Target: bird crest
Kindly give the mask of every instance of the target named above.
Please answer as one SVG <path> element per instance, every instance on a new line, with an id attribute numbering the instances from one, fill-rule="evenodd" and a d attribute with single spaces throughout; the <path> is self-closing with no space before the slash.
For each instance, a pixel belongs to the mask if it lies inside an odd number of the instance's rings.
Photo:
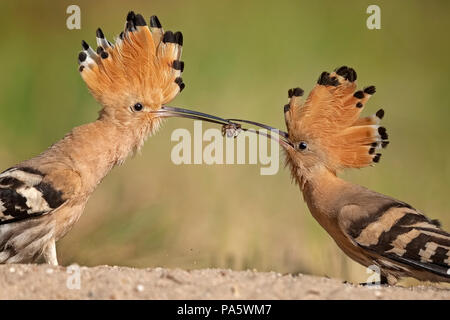
<path id="1" fill-rule="evenodd" d="M 180 59 L 182 51 L 183 37 L 181 32 L 163 31 L 161 24 L 156 16 L 150 17 L 150 26 L 147 26 L 146 22 L 142 15 L 130 11 L 127 16 L 124 30 L 116 38 L 114 44 L 107 40 L 101 28 L 97 29 L 96 36 L 97 48 L 95 50 L 82 40 L 83 51 L 79 53 L 78 60 L 80 74 L 95 98 L 105 107 L 117 108 L 130 105 L 137 100 L 153 109 L 157 109 L 174 98 L 185 86 L 181 77 L 185 65 Z"/>
<path id="2" fill-rule="evenodd" d="M 366 117 L 359 117 L 366 103 L 375 92 L 375 86 L 369 86 L 357 91 L 356 79 L 358 74 L 351 68 L 343 66 L 331 73 L 323 72 L 305 102 L 302 98 L 304 91 L 298 87 L 288 91 L 289 102 L 284 109 L 289 139 L 295 147 L 303 141 L 314 141 L 316 148 L 321 150 L 326 166 L 332 171 L 347 168 L 360 168 L 370 165 L 379 161 L 381 156 L 380 149 L 386 147 L 389 142 L 386 129 L 378 124 L 385 114 L 382 108 L 374 114 Z M 300 150 L 303 145 L 299 145 Z"/>

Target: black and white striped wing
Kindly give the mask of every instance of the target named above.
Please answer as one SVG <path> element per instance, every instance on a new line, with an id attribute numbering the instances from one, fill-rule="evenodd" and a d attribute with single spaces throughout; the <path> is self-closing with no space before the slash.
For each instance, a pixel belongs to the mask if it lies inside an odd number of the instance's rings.
<path id="1" fill-rule="evenodd" d="M 11 168 L 0 174 L 0 225 L 46 214 L 61 206 L 64 202 L 62 192 L 58 191 L 50 184 L 44 181 L 45 175 L 35 169 L 27 167 Z"/>
<path id="2" fill-rule="evenodd" d="M 401 202 L 394 202 L 383 206 L 373 214 L 354 220 L 347 230 L 347 234 L 361 247 L 385 259 L 378 259 L 380 266 L 393 269 L 402 270 L 401 265 L 407 266 L 411 269 L 430 272 L 442 277 L 450 279 L 450 234 L 440 228 L 440 223 L 436 220 L 431 220 L 413 208 Z"/>

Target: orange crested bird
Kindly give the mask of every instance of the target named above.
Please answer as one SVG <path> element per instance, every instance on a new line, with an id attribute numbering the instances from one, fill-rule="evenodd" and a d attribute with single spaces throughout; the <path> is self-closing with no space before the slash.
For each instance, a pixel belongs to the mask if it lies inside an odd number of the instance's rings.
<path id="1" fill-rule="evenodd" d="M 395 284 L 400 277 L 412 277 L 423 281 L 450 282 L 450 234 L 439 227 L 440 223 L 436 220 L 431 220 L 419 211 L 406 203 L 341 179 L 336 175 L 339 171 L 349 168 L 362 168 L 379 162 L 381 155 L 380 150 L 388 145 L 388 135 L 385 128 L 379 124 L 384 115 L 383 109 L 368 117 L 359 117 L 369 98 L 375 93 L 375 86 L 370 86 L 358 91 L 356 83 L 357 74 L 353 69 L 343 66 L 330 73 L 323 71 L 306 101 L 302 102 L 303 90 L 299 88 L 288 90 L 289 103 L 283 107 L 288 133 L 255 122 L 236 119 L 230 119 L 237 122 L 241 121 L 277 131 L 280 135 L 278 139 L 286 154 L 287 163 L 290 167 L 293 180 L 299 185 L 309 209 L 314 217 L 349 257 L 365 266 L 376 266 L 380 271 L 382 283 Z"/>
<path id="2" fill-rule="evenodd" d="M 185 64 L 180 60 L 183 41 L 182 32 L 164 32 L 157 17 L 152 15 L 149 28 L 143 16 L 130 11 L 127 16 L 125 29 L 117 38 L 114 44 L 106 39 L 101 29 L 97 29 L 97 50 L 92 49 L 86 42 L 82 42 L 83 51 L 78 55 L 79 71 L 91 92 L 102 108 L 96 121 L 75 128 L 62 139 L 38 156 L 15 165 L 0 174 L 0 263 L 27 263 L 41 260 L 54 265 L 58 265 L 55 243 L 68 232 L 81 215 L 92 192 L 113 167 L 124 162 L 126 158 L 142 146 L 146 138 L 159 128 L 163 118 L 172 117 L 182 117 L 220 123 L 228 123 L 223 119 L 195 111 L 166 106 L 185 86 L 181 77 Z"/>

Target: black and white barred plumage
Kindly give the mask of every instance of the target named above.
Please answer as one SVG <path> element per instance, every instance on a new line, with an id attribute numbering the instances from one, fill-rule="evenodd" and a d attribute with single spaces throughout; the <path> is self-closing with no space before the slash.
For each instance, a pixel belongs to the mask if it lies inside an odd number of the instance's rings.
<path id="1" fill-rule="evenodd" d="M 35 168 L 24 166 L 19 166 L 8 169 L 0 174 L 0 263 L 19 263 L 34 262 L 44 255 L 46 260 L 57 265 L 54 242 L 55 232 L 55 219 L 45 219 L 45 217 L 56 211 L 66 202 L 62 192 L 53 187 L 51 183 L 45 179 L 46 175 Z"/>
<path id="2" fill-rule="evenodd" d="M 441 228 L 438 220 L 431 220 L 417 210 L 405 203 L 387 197 L 386 201 L 380 203 L 375 210 L 367 215 L 360 215 L 358 219 L 353 219 L 345 231 L 350 238 L 371 257 L 374 264 L 378 265 L 384 275 L 393 275 L 397 278 L 411 276 L 421 280 L 442 281 L 450 282 L 450 234 Z"/>
<path id="3" fill-rule="evenodd" d="M 19 168 L 13 167 L 0 174 L 0 225 L 14 222 L 47 214 L 62 205 L 64 201 L 62 192 L 55 189 L 48 182 L 43 182 L 44 176 L 41 172 L 35 169 L 27 167 L 23 167 Z"/>

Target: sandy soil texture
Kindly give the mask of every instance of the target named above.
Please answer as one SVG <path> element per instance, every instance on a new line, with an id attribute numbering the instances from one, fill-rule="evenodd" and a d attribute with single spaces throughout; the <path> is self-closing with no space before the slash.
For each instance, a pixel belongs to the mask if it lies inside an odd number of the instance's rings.
<path id="1" fill-rule="evenodd" d="M 391 287 L 371 288 L 342 283 L 338 280 L 306 275 L 283 275 L 273 272 L 238 271 L 215 269 L 208 269 L 187 271 L 178 269 L 165 269 L 161 268 L 143 269 L 104 266 L 92 267 L 54 267 L 46 265 L 0 265 L 0 299 L 445 299 L 450 300 L 450 290 L 421 286 L 411 288 Z"/>

